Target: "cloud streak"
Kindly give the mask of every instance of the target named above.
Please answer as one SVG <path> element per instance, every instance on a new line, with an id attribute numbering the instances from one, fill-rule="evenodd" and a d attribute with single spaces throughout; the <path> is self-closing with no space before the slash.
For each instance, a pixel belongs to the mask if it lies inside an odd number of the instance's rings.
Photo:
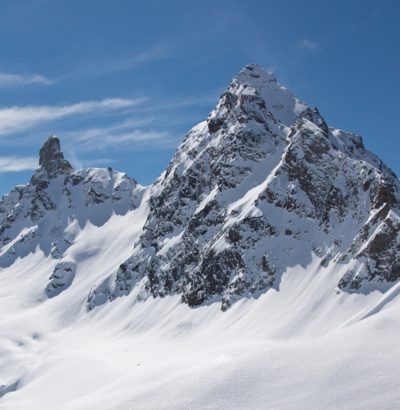
<path id="1" fill-rule="evenodd" d="M 38 162 L 36 157 L 30 157 L 8 156 L 0 157 L 0 173 L 11 172 L 17 172 L 31 170 L 38 168 Z"/>
<path id="2" fill-rule="evenodd" d="M 75 148 L 79 148 L 80 151 L 99 151 L 119 146 L 134 144 L 147 145 L 155 144 L 162 145 L 169 144 L 172 138 L 168 131 L 158 130 L 146 130 L 136 129 L 118 130 L 119 126 L 106 128 L 96 128 L 84 130 L 78 132 L 66 133 L 65 139 L 73 143 Z"/>
<path id="3" fill-rule="evenodd" d="M 123 59 L 115 60 L 107 64 L 104 64 L 102 68 L 103 71 L 109 71 L 111 72 L 128 70 L 135 67 L 148 62 L 157 61 L 166 58 L 168 55 L 168 50 L 166 47 L 158 46 L 147 50 L 140 53 L 129 56 Z"/>
<path id="4" fill-rule="evenodd" d="M 111 98 L 95 101 L 86 101 L 68 105 L 50 106 L 17 106 L 4 108 L 0 108 L 0 137 L 9 134 L 26 130 L 43 123 L 52 121 L 71 116 L 90 114 L 98 112 L 113 111 L 132 107 L 144 100 L 138 99 L 132 99 Z"/>
<path id="5" fill-rule="evenodd" d="M 0 87 L 17 86 L 35 85 L 33 84 L 42 85 L 52 85 L 55 81 L 48 78 L 42 75 L 34 74 L 13 74 L 2 72 L 0 72 Z"/>
<path id="6" fill-rule="evenodd" d="M 117 145 L 129 143 L 151 143 L 165 141 L 169 138 L 169 133 L 165 131 L 158 131 L 152 130 L 146 131 L 136 130 L 138 131 L 125 132 L 127 133 L 113 134 L 95 135 L 94 138 L 86 138 L 81 141 L 83 148 L 85 144 L 89 144 L 91 147 L 94 142 L 96 145 L 97 149 L 102 149 L 106 148 L 115 144 Z"/>
<path id="7" fill-rule="evenodd" d="M 317 51 L 319 49 L 319 45 L 315 42 L 309 39 L 304 39 L 300 42 L 299 46 L 300 48 L 313 51 Z"/>
<path id="8" fill-rule="evenodd" d="M 150 62 L 153 62 L 165 59 L 169 57 L 171 53 L 170 48 L 167 46 L 161 44 L 136 53 L 130 53 L 123 56 L 107 56 L 103 57 L 97 56 L 85 63 L 80 62 L 79 66 L 73 70 L 74 76 L 86 76 L 101 75 L 119 72 L 127 71 L 143 65 Z"/>

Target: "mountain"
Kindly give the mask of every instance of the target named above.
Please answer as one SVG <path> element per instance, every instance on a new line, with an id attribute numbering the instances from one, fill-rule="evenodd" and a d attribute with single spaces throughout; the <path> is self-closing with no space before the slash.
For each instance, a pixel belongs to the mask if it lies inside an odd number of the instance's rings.
<path id="1" fill-rule="evenodd" d="M 9 194 L 4 196 L 0 204 L 0 267 L 4 268 L 13 264 L 17 258 L 23 257 L 39 248 L 45 257 L 59 261 L 54 270 L 45 289 L 48 296 L 55 296 L 71 285 L 76 271 L 76 261 L 66 256 L 68 249 L 75 240 L 79 231 L 88 221 L 97 226 L 101 226 L 114 214 L 124 214 L 137 207 L 141 200 L 143 188 L 135 181 L 124 174 L 108 169 L 88 169 L 74 172 L 69 162 L 65 160 L 57 137 L 51 136 L 40 150 L 39 167 L 26 186 L 18 186 Z"/>
<path id="2" fill-rule="evenodd" d="M 247 66 L 232 80 L 208 118 L 189 131 L 167 168 L 151 186 L 143 187 L 127 175 L 108 169 L 93 168 L 75 171 L 64 157 L 57 137 L 51 136 L 40 150 L 38 168 L 27 185 L 16 187 L 0 201 L 0 297 L 5 317 L 0 323 L 0 340 L 4 340 L 4 381 L 0 393 L 11 406 L 35 405 L 39 408 L 64 405 L 68 408 L 90 408 L 87 401 L 75 392 L 82 387 L 73 384 L 73 391 L 63 403 L 58 390 L 65 381 L 64 372 L 77 374 L 79 366 L 69 371 L 65 361 L 43 359 L 25 369 L 24 360 L 37 352 L 32 340 L 45 339 L 41 352 L 81 340 L 91 328 L 95 334 L 105 329 L 123 339 L 126 333 L 140 337 L 147 332 L 157 339 L 177 338 L 179 346 L 196 348 L 203 338 L 208 349 L 220 348 L 235 339 L 242 340 L 241 349 L 249 343 L 243 334 L 252 335 L 251 342 L 295 337 L 310 338 L 323 359 L 320 364 L 311 364 L 316 372 L 322 372 L 336 341 L 373 316 L 371 350 L 377 344 L 376 325 L 394 303 L 399 310 L 400 248 L 400 182 L 396 175 L 377 157 L 365 149 L 361 137 L 329 126 L 317 109 L 300 101 L 259 66 L 252 64 Z M 261 393 L 248 399 L 253 407 L 243 404 L 236 408 L 261 408 L 265 396 Z M 173 367 L 182 393 L 186 387 L 194 394 L 196 384 L 188 386 L 174 363 Z M 278 363 L 268 355 L 258 356 L 255 367 L 262 375 L 268 365 L 264 358 Z M 142 400 L 142 408 L 164 408 L 168 395 L 156 391 L 161 398 L 156 407 Z M 47 379 L 58 394 L 40 396 Z M 237 366 L 251 381 L 255 376 L 244 361 Z M 233 407 L 229 395 L 210 408 Z M 390 376 L 381 393 L 392 403 Z M 108 386 L 112 381 L 90 373 L 85 376 Z M 350 400 L 333 408 L 363 408 Z M 104 395 L 116 409 L 128 402 L 114 404 L 112 389 Z M 312 396 L 317 408 L 332 408 L 320 398 Z M 155 373 L 163 386 L 167 383 L 162 366 Z M 331 333 L 337 335 L 319 347 L 319 338 Z M 39 316 L 45 318 L 41 332 L 34 330 Z M 279 395 L 273 395 L 275 408 L 296 408 L 279 404 Z M 352 372 L 342 371 L 344 380 L 352 380 Z M 287 390 L 283 376 L 276 389 Z M 337 363 L 343 363 L 343 352 L 337 352 Z M 188 367 L 193 359 L 189 354 L 183 362 Z M 303 401 L 299 408 L 310 408 L 310 401 Z M 394 363 L 400 363 L 399 354 L 389 358 Z M 360 341 L 356 341 L 353 349 L 366 347 Z M 215 388 L 206 383 L 205 396 Z M 363 374 L 362 366 L 358 362 L 355 373 Z M 52 381 L 52 374 L 58 375 L 63 382 Z M 194 403 L 187 398 L 181 402 L 190 407 Z M 155 351 L 169 351 L 163 343 Z M 221 388 L 233 387 L 230 378 Z M 16 319 L 23 323 L 12 331 Z M 344 392 L 350 396 L 354 393 L 350 386 Z M 252 391 L 259 382 L 245 386 Z M 365 382 L 369 387 L 374 380 L 366 377 Z M 25 334 L 13 342 L 14 334 Z M 376 405 L 382 404 L 377 394 Z M 291 399 L 297 401 L 298 391 Z M 63 334 L 62 340 L 53 335 Z M 99 385 L 88 390 L 95 392 Z"/>
<path id="3" fill-rule="evenodd" d="M 186 137 L 166 170 L 150 189 L 149 211 L 143 231 L 131 257 L 116 272 L 89 295 L 88 305 L 91 309 L 99 303 L 127 294 L 136 286 L 142 287 L 139 295 L 150 294 L 156 297 L 176 293 L 181 294 L 183 302 L 195 307 L 210 300 L 221 300 L 223 310 L 243 296 L 256 296 L 272 287 L 279 289 L 280 276 L 289 266 L 306 265 L 317 255 L 323 266 L 346 264 L 346 270 L 338 285 L 341 290 L 363 292 L 378 288 L 387 289 L 400 278 L 399 251 L 399 180 L 379 159 L 365 150 L 360 137 L 329 127 L 316 109 L 309 107 L 294 97 L 269 74 L 255 64 L 243 69 L 232 82 L 207 120 L 193 128 Z"/>

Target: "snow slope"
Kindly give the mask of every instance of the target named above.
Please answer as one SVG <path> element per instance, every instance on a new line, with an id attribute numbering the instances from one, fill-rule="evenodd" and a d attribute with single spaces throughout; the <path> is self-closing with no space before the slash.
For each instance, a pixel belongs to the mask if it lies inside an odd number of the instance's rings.
<path id="1" fill-rule="evenodd" d="M 396 344 L 400 335 L 399 258 L 399 180 L 377 157 L 365 150 L 359 136 L 328 127 L 316 109 L 309 108 L 256 64 L 244 68 L 234 79 L 207 120 L 192 129 L 178 149 L 167 170 L 149 187 L 142 187 L 131 178 L 110 169 L 74 170 L 63 156 L 58 138 L 50 137 L 40 152 L 40 167 L 26 186 L 18 186 L 0 202 L 0 409 L 394 409 L 399 402 L 400 351 Z"/>
<path id="2" fill-rule="evenodd" d="M 17 391 L 3 396 L 0 407 L 6 409 L 218 409 L 223 408 L 256 409 L 262 408 L 283 409 L 333 408 L 337 409 L 394 408 L 400 397 L 397 387 L 400 359 L 397 343 L 399 332 L 399 301 L 394 299 L 376 314 L 348 323 L 349 318 L 368 312 L 380 303 L 381 297 L 377 292 L 369 295 L 321 293 L 321 281 L 333 290 L 335 285 L 328 271 L 316 273 L 311 267 L 308 271 L 301 269 L 288 273 L 283 279 L 280 291 L 269 291 L 256 300 L 243 299 L 223 313 L 217 304 L 191 309 L 174 296 L 135 303 L 129 298 L 121 298 L 112 305 L 104 305 L 88 314 L 75 306 L 76 294 L 68 291 L 43 303 L 34 299 L 34 277 L 8 307 L 0 323 L 1 333 L 2 383 L 8 386 L 16 385 Z M 2 282 L 2 296 L 13 292 L 12 285 Z M 91 265 L 100 269 L 105 260 L 94 257 Z M 10 272 L 22 272 L 25 261 Z M 92 226 L 87 233 L 87 240 L 93 240 Z"/>

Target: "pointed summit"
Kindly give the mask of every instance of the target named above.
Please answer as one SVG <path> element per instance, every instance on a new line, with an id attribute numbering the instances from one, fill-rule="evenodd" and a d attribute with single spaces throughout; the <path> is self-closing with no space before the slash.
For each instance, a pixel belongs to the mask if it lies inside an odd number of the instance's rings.
<path id="1" fill-rule="evenodd" d="M 254 63 L 246 66 L 240 71 L 236 77 L 239 81 L 248 82 L 254 82 L 254 83 L 262 81 L 265 82 L 277 82 L 276 77 L 271 73 L 262 68 L 260 65 Z"/>
<path id="2" fill-rule="evenodd" d="M 42 169 L 47 173 L 49 177 L 53 177 L 61 173 L 67 174 L 71 173 L 73 169 L 69 161 L 65 160 L 63 152 L 61 151 L 60 142 L 59 138 L 55 136 L 50 136 L 44 144 L 40 150 L 39 155 L 39 164 Z"/>
<path id="3" fill-rule="evenodd" d="M 211 133 L 218 131 L 227 121 L 236 119 L 242 122 L 246 120 L 254 120 L 260 123 L 271 120 L 276 123 L 288 127 L 292 126 L 298 116 L 306 110 L 308 106 L 293 95 L 289 90 L 278 83 L 274 75 L 268 72 L 257 64 L 251 64 L 246 66 L 233 78 L 224 94 L 221 97 L 216 107 L 210 115 L 208 119 L 208 125 Z"/>

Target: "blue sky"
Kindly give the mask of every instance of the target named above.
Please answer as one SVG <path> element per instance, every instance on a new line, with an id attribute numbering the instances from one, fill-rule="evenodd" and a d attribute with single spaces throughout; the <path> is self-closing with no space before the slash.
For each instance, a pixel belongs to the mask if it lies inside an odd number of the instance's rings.
<path id="1" fill-rule="evenodd" d="M 126 172 L 143 184 L 149 184 L 165 168 L 186 132 L 195 124 L 204 120 L 231 79 L 245 65 L 254 61 L 274 72 L 278 79 L 303 101 L 318 108 L 330 125 L 361 134 L 367 147 L 381 157 L 396 173 L 400 174 L 398 123 L 399 118 L 400 70 L 400 1 L 292 1 L 230 0 L 198 1 L 60 0 L 14 0 L 0 2 L 0 195 L 16 184 L 27 182 L 36 164 L 38 150 L 50 133 L 60 136 L 65 155 L 75 167 L 108 166 Z"/>

